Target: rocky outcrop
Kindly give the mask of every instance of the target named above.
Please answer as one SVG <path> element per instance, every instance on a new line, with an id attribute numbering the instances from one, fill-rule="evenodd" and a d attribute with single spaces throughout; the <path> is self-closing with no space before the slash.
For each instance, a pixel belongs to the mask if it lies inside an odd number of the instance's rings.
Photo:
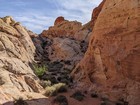
<path id="1" fill-rule="evenodd" d="M 74 78 L 76 83 L 78 83 L 78 86 L 88 88 L 89 90 L 93 90 L 100 94 L 104 94 L 112 100 L 115 100 L 122 99 L 126 101 L 131 105 L 139 105 L 140 103 L 139 99 L 140 95 L 139 90 L 140 92 L 140 74 L 139 70 L 140 66 L 140 62 L 139 61 L 140 57 L 139 52 L 140 54 L 140 38 L 139 36 L 140 32 L 140 28 L 139 24 L 140 18 L 138 14 L 139 12 L 139 1 L 135 0 L 106 0 L 101 3 L 105 2 L 101 11 L 97 17 L 97 19 L 94 26 L 88 49 L 83 59 L 77 66 L 74 70 L 72 74 Z M 93 15 L 97 13 L 93 11 Z"/>
<path id="2" fill-rule="evenodd" d="M 48 30 L 44 30 L 41 34 L 41 36 L 47 37 L 52 39 L 56 37 L 67 38 L 74 38 L 76 40 L 80 41 L 84 41 L 88 43 L 89 42 L 89 38 L 91 35 L 92 29 L 96 20 L 95 17 L 97 17 L 98 14 L 97 13 L 101 12 L 99 11 L 101 10 L 97 9 L 96 16 L 94 16 L 91 20 L 91 21 L 86 24 L 82 26 L 83 25 L 79 22 L 75 21 L 70 21 L 63 19 L 65 18 L 61 16 L 56 19 L 54 23 L 54 26 L 51 26 Z M 100 8 L 102 7 L 101 5 Z"/>
<path id="3" fill-rule="evenodd" d="M 69 37 L 74 38 L 75 31 L 76 33 L 82 26 L 82 24 L 81 23 L 76 21 L 72 21 L 64 20 L 64 18 L 62 17 L 58 17 L 55 21 L 54 26 L 50 27 L 48 30 L 44 30 L 41 34 L 43 36 L 50 37 L 48 38 L 61 37 Z"/>
<path id="4" fill-rule="evenodd" d="M 15 22 L 11 17 L 7 16 L 8 17 L 0 18 L 0 104 L 2 104 L 5 102 L 12 101 L 21 97 L 25 99 L 34 98 L 41 98 L 45 97 L 36 93 L 38 93 L 41 92 L 43 88 L 39 85 L 38 81 L 39 81 L 37 77 L 34 75 L 33 71 L 30 66 L 34 61 L 35 48 L 33 43 L 28 33 L 25 28 L 21 26 L 19 22 Z"/>

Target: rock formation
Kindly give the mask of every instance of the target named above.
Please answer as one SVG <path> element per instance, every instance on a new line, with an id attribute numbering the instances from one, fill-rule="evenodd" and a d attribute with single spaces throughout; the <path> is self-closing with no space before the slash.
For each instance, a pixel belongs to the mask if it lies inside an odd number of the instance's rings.
<path id="1" fill-rule="evenodd" d="M 75 33 L 76 32 L 82 27 L 81 23 L 76 21 L 72 21 L 64 20 L 64 18 L 62 17 L 58 17 L 55 21 L 54 26 L 50 27 L 48 30 L 44 30 L 41 34 L 44 36 L 46 36 L 50 38 L 59 37 L 69 37 L 73 38 L 73 36 Z"/>
<path id="2" fill-rule="evenodd" d="M 70 21 L 63 19 L 65 18 L 61 16 L 57 18 L 54 23 L 54 26 L 51 26 L 48 30 L 44 30 L 41 34 L 43 36 L 51 38 L 51 39 L 55 37 L 68 38 L 74 38 L 76 40 L 88 42 L 92 31 L 92 27 L 94 26 L 94 21 L 97 19 L 94 19 L 98 16 L 94 16 L 91 20 L 91 21 L 86 24 L 82 26 L 83 25 L 79 22 L 75 21 Z M 98 15 L 97 13 L 96 15 Z"/>
<path id="3" fill-rule="evenodd" d="M 39 80 L 35 75 L 33 72 L 33 71 L 30 66 L 34 61 L 35 48 L 33 43 L 28 33 L 25 29 L 25 28 L 21 26 L 19 22 L 15 22 L 10 16 L 6 16 L 8 17 L 0 18 L 0 104 L 2 104 L 9 101 L 14 101 L 12 100 L 17 99 L 20 97 L 24 98 L 22 99 L 36 98 L 43 98 L 44 96 L 38 93 L 41 92 L 43 88 L 40 86 L 38 82 Z"/>
<path id="4" fill-rule="evenodd" d="M 74 38 L 74 33 L 78 32 L 78 30 L 82 27 L 80 22 L 72 21 L 68 21 L 66 20 L 62 17 L 58 17 L 55 21 L 54 26 L 53 26 L 49 29 L 44 31 L 38 36 L 32 37 L 33 42 L 36 47 L 36 54 L 35 59 L 42 65 L 47 65 L 48 67 L 48 72 L 41 77 L 40 79 L 47 80 L 49 80 L 54 83 L 60 82 L 65 81 L 66 83 L 70 81 L 70 76 L 69 76 L 71 71 L 80 61 L 82 59 L 87 48 L 87 42 L 85 42 L 83 38 L 80 42 L 80 40 Z M 51 77 L 51 78 L 51 80 L 49 75 L 52 75 L 50 74 L 55 74 L 55 76 Z M 82 34 L 85 35 L 85 33 Z M 53 81 L 52 79 L 53 78 L 54 78 Z M 61 77 L 61 81 L 60 79 Z M 55 82 L 54 81 L 55 80 Z"/>
<path id="5" fill-rule="evenodd" d="M 84 86 L 87 90 L 87 86 L 89 90 L 93 90 L 98 92 L 98 93 L 103 95 L 103 94 L 112 100 L 117 100 L 122 99 L 126 101 L 131 105 L 139 105 L 140 103 L 140 70 L 139 72 L 140 64 L 140 54 L 139 56 L 140 50 L 140 28 L 139 21 L 140 23 L 139 10 L 139 0 L 104 0 L 100 6 L 94 10 L 93 15 L 93 17 L 97 14 L 97 19 L 94 26 L 92 36 L 91 36 L 88 49 L 84 57 L 74 70 L 72 74 L 75 80 L 75 83 L 78 83 L 78 86 L 83 88 Z M 96 13 L 96 10 L 102 11 L 100 13 Z"/>
<path id="6" fill-rule="evenodd" d="M 140 105 L 140 74 L 139 70 L 140 66 L 140 28 L 139 24 L 140 20 L 139 12 L 139 8 L 140 0 L 104 0 L 99 6 L 94 9 L 92 14 L 91 19 L 87 24 L 83 25 L 79 22 L 75 21 L 71 21 L 65 20 L 65 18 L 61 16 L 56 19 L 53 26 L 51 26 L 48 30 L 44 30 L 40 35 L 37 35 L 31 31 L 20 25 L 20 23 L 15 21 L 9 16 L 0 19 L 0 104 L 12 101 L 21 97 L 28 100 L 31 104 L 35 105 L 33 101 L 28 99 L 33 99 L 38 98 L 36 105 L 42 104 L 43 105 L 44 103 L 49 105 L 50 101 L 44 96 L 42 94 L 44 91 L 43 87 L 40 85 L 42 81 L 49 82 L 51 85 L 62 82 L 67 84 L 71 88 L 73 93 L 77 89 L 82 91 L 83 97 L 87 96 L 89 98 L 89 93 L 93 93 L 90 98 L 91 100 L 89 103 L 93 103 L 91 97 L 92 97 L 97 98 L 96 103 L 100 104 L 101 99 L 108 101 L 114 104 L 115 103 L 121 100 L 127 105 Z M 42 75 L 37 77 L 34 73 L 33 67 L 33 63 L 37 63 L 39 66 L 46 65 L 48 70 L 43 73 Z M 66 96 L 70 98 L 70 102 L 73 101 L 68 95 L 72 92 L 70 91 Z M 81 103 L 79 101 L 78 105 Z"/>

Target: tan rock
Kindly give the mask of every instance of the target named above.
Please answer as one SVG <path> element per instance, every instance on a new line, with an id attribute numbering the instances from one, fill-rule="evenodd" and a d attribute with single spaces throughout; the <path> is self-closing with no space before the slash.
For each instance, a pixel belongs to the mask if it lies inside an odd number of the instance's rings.
<path id="1" fill-rule="evenodd" d="M 14 24 L 11 22 L 14 22 L 11 17 L 6 17 L 4 18 L 0 18 L 0 104 L 6 103 L 7 102 L 15 100 L 13 99 L 17 99 L 20 97 L 27 100 L 30 96 L 33 99 L 39 96 L 39 98 L 46 98 L 40 93 L 44 90 L 43 89 L 38 82 L 39 82 L 39 80 L 35 75 L 30 67 L 30 66 L 34 61 L 35 47 L 30 37 L 30 36 L 24 27 L 23 27 L 19 24 Z M 32 95 L 35 94 L 37 95 Z"/>
<path id="2" fill-rule="evenodd" d="M 16 29 L 15 29 L 7 23 L 4 22 L 3 19 L 0 19 L 0 30 L 3 32 L 5 32 L 11 35 L 15 36 L 20 37 L 20 35 L 17 31 Z"/>

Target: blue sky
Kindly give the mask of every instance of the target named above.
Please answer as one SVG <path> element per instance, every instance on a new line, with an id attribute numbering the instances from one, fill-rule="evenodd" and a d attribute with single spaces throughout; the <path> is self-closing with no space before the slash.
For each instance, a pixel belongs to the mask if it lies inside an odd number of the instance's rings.
<path id="1" fill-rule="evenodd" d="M 58 16 L 63 16 L 68 20 L 76 20 L 82 22 L 83 24 L 89 21 L 90 20 L 93 8 L 94 8 L 99 5 L 99 3 L 103 0 L 0 0 L 0 17 L 8 16 L 12 16 L 15 20 L 21 22 L 23 26 L 24 26 L 36 33 L 41 33 L 42 31 L 42 30 L 46 29 L 50 26 L 52 26 L 55 20 Z"/>

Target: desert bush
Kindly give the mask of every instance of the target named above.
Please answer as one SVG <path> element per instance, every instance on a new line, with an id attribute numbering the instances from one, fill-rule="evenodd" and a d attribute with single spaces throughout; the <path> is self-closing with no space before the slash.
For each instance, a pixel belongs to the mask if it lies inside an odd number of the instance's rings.
<path id="1" fill-rule="evenodd" d="M 76 91 L 71 97 L 79 101 L 82 101 L 83 100 L 85 96 L 79 91 Z"/>
<path id="2" fill-rule="evenodd" d="M 45 72 L 46 70 L 47 72 L 47 68 L 44 64 L 43 66 L 34 65 L 33 68 L 34 66 L 34 71 L 37 76 L 42 76 Z"/>
<path id="3" fill-rule="evenodd" d="M 57 94 L 56 88 L 52 86 L 48 87 L 46 87 L 46 90 L 44 95 L 47 96 L 56 96 Z"/>
<path id="4" fill-rule="evenodd" d="M 53 101 L 54 103 L 58 103 L 60 105 L 68 105 L 68 101 L 66 97 L 62 95 L 60 95 L 56 97 Z"/>
<path id="5" fill-rule="evenodd" d="M 51 86 L 46 87 L 46 89 L 44 90 L 46 90 L 44 95 L 47 96 L 53 96 L 57 95 L 57 93 L 67 92 L 67 88 L 65 84 L 63 83 L 59 83 Z"/>
<path id="6" fill-rule="evenodd" d="M 67 92 L 67 88 L 66 84 L 62 83 L 57 83 L 59 84 L 55 84 L 54 87 L 55 87 L 57 92 L 60 93 Z"/>
<path id="7" fill-rule="evenodd" d="M 91 93 L 91 97 L 94 98 L 98 98 L 98 95 L 95 93 Z"/>
<path id="8" fill-rule="evenodd" d="M 15 100 L 14 105 L 28 105 L 28 103 L 21 98 L 17 99 L 19 100 Z"/>
<path id="9" fill-rule="evenodd" d="M 41 45 L 44 50 L 47 44 L 47 42 L 43 42 Z"/>
<path id="10" fill-rule="evenodd" d="M 121 99 L 119 99 L 118 102 L 117 101 L 115 105 L 128 105 L 130 103 L 126 102 L 123 98 Z"/>

